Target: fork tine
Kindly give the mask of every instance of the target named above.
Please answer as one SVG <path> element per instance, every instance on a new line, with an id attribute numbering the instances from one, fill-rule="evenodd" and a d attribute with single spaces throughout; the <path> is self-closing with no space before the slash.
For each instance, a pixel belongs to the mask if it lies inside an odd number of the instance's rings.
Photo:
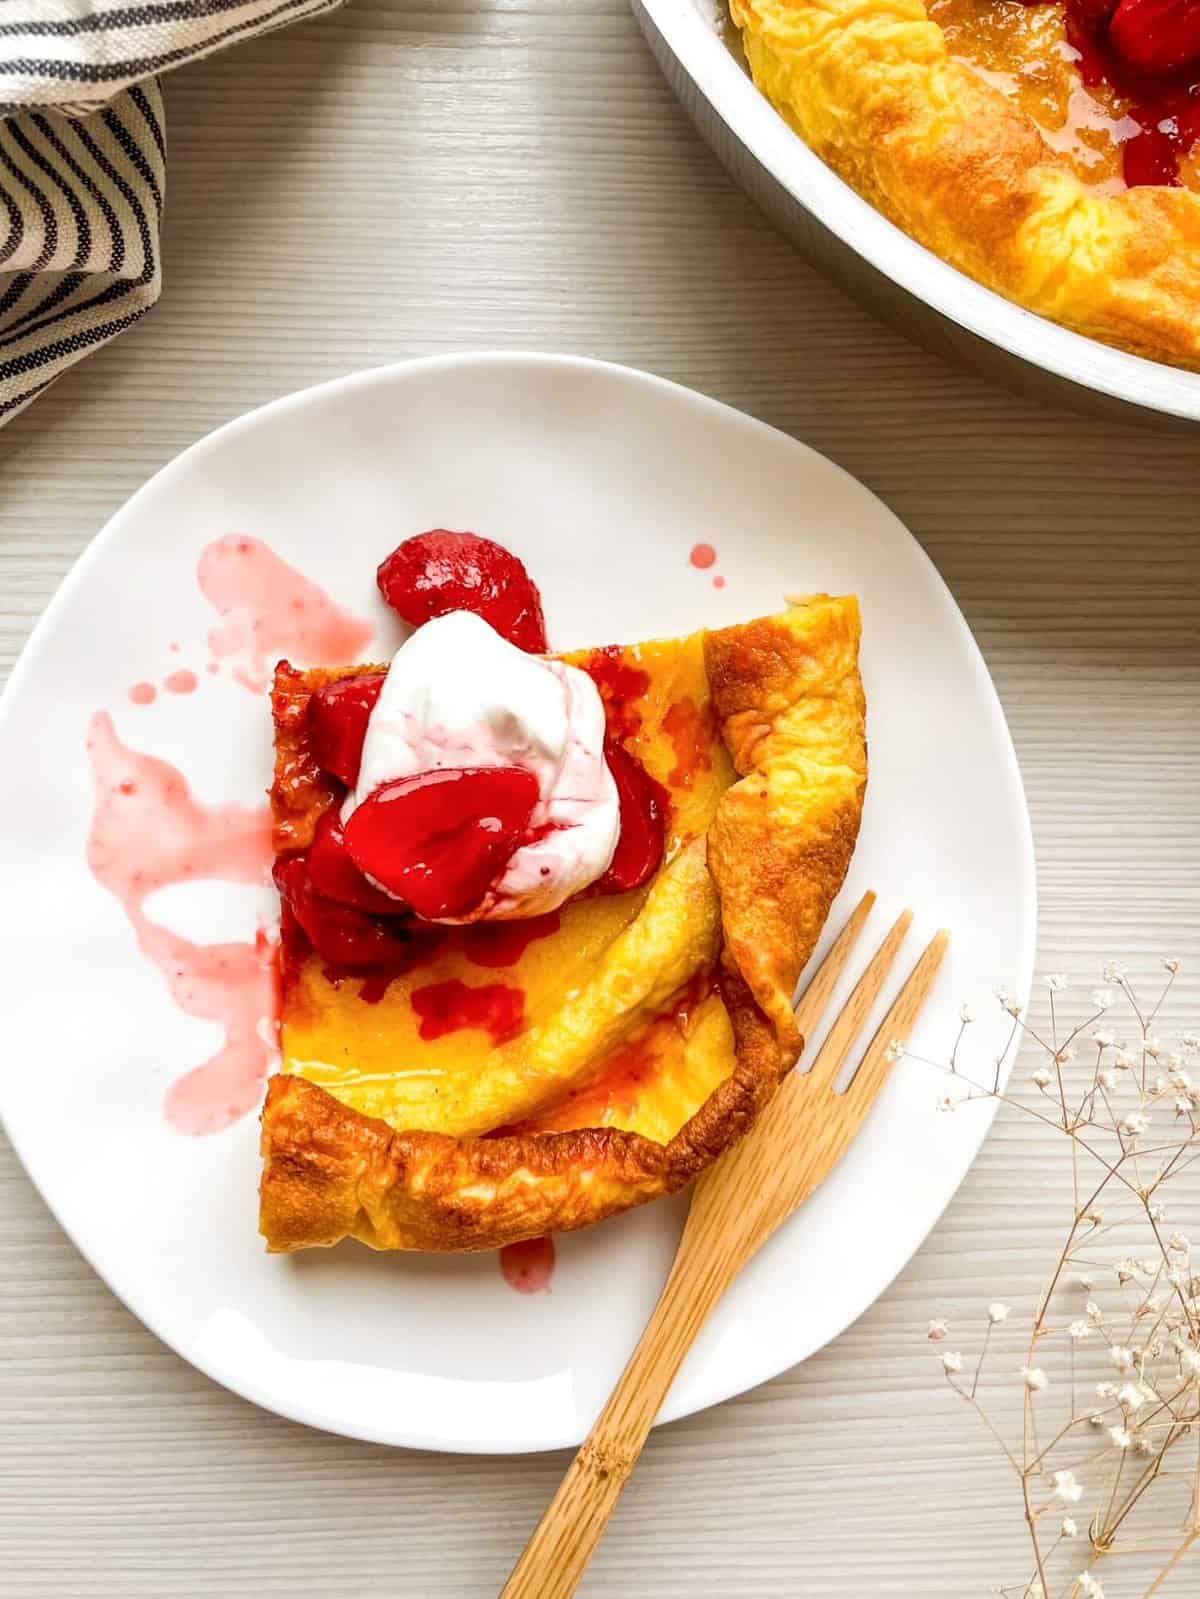
<path id="1" fill-rule="evenodd" d="M 847 1099 L 862 1103 L 863 1115 L 885 1082 L 892 1063 L 891 1044 L 907 1042 L 920 1011 L 933 986 L 949 943 L 949 933 L 943 929 L 938 932 L 930 942 L 870 1043 L 847 1091 Z"/>
<path id="2" fill-rule="evenodd" d="M 839 980 L 863 926 L 876 900 L 875 891 L 868 890 L 863 896 L 837 938 L 797 1004 L 794 1012 L 800 1031 L 806 1042 L 817 1025 Z"/>
<path id="3" fill-rule="evenodd" d="M 819 1089 L 833 1084 L 879 993 L 894 962 L 912 919 L 912 910 L 905 910 L 893 925 L 860 978 L 848 1001 L 836 1018 L 806 1078 L 811 1089 Z"/>

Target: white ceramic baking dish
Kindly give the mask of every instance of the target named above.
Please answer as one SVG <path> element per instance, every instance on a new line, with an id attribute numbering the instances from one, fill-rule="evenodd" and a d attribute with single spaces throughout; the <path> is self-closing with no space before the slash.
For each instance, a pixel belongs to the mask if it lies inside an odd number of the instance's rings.
<path id="1" fill-rule="evenodd" d="M 657 60 L 695 124 L 731 174 L 765 212 L 829 276 L 919 342 L 965 361 L 1023 391 L 1088 410 L 1135 416 L 1160 423 L 1167 418 L 1200 422 L 1200 376 L 1124 353 L 1060 327 L 1009 302 L 960 273 L 904 234 L 840 179 L 791 130 L 758 91 L 718 29 L 715 15 L 722 0 L 632 0 L 633 8 Z"/>

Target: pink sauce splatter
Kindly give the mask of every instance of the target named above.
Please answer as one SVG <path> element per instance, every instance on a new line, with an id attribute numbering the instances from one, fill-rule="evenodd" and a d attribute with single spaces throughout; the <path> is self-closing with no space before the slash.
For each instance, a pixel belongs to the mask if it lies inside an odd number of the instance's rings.
<path id="1" fill-rule="evenodd" d="M 713 578 L 713 587 L 719 590 L 725 587 L 726 581 L 725 576 L 718 575 Z"/>
<path id="2" fill-rule="evenodd" d="M 555 1266 L 555 1250 L 552 1238 L 541 1237 L 505 1246 L 499 1253 L 499 1262 L 502 1275 L 509 1287 L 522 1294 L 529 1294 L 549 1290 Z"/>
<path id="3" fill-rule="evenodd" d="M 129 698 L 135 705 L 144 706 L 153 703 L 157 696 L 157 691 L 153 684 L 143 681 L 132 686 L 127 694 Z"/>
<path id="4" fill-rule="evenodd" d="M 91 719 L 87 744 L 95 788 L 95 807 L 86 856 L 95 878 L 118 899 L 134 931 L 140 952 L 161 971 L 175 1004 L 187 1015 L 218 1024 L 226 1036 L 217 1054 L 176 1081 L 168 1092 L 165 1108 L 169 1123 L 183 1134 L 217 1133 L 257 1106 L 274 1049 L 266 1040 L 276 1011 L 275 947 L 262 932 L 254 942 L 196 945 L 147 918 L 143 906 L 149 895 L 172 884 L 204 880 L 261 883 L 272 859 L 268 807 L 204 806 L 193 797 L 181 772 L 162 760 L 129 749 L 118 739 L 110 715 L 102 712 Z"/>
<path id="5" fill-rule="evenodd" d="M 691 565 L 699 569 L 704 570 L 711 568 L 717 560 L 717 552 L 712 545 L 705 543 L 698 543 L 692 548 L 689 558 Z"/>
<path id="6" fill-rule="evenodd" d="M 179 642 L 177 641 L 169 643 L 168 648 L 171 653 L 179 653 L 181 647 Z"/>
<path id="7" fill-rule="evenodd" d="M 209 632 L 209 646 L 215 661 L 235 656 L 234 679 L 252 692 L 261 693 L 267 686 L 269 666 L 277 655 L 290 655 L 325 665 L 347 664 L 359 658 L 373 634 L 373 626 L 338 607 L 326 592 L 281 559 L 264 543 L 248 536 L 231 534 L 210 544 L 201 555 L 197 573 L 201 589 L 223 620 Z"/>
<path id="8" fill-rule="evenodd" d="M 194 693 L 199 683 L 196 675 L 193 671 L 186 669 L 180 669 L 170 674 L 164 681 L 164 687 L 171 693 L 182 695 Z"/>

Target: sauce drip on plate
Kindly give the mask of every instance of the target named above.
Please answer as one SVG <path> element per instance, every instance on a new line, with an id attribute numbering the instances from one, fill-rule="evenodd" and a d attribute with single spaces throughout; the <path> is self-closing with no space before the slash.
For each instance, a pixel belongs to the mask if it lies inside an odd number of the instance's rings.
<path id="1" fill-rule="evenodd" d="M 262 883 L 271 858 L 269 812 L 265 806 L 203 805 L 192 795 L 182 774 L 169 763 L 125 747 L 106 712 L 92 719 L 87 744 L 94 782 L 95 805 L 86 858 L 96 879 L 119 901 L 132 927 L 141 953 L 159 969 L 178 1008 L 189 1016 L 218 1025 L 225 1039 L 215 1055 L 174 1082 L 166 1098 L 167 1119 L 180 1133 L 201 1134 L 220 1131 L 257 1106 L 274 1050 L 272 1035 L 276 1005 L 275 945 L 262 931 L 251 941 L 199 945 L 147 917 L 144 903 L 154 892 L 176 884 L 210 880 L 247 884 Z"/>
<path id="2" fill-rule="evenodd" d="M 555 1266 L 555 1250 L 553 1240 L 548 1237 L 541 1237 L 505 1246 L 499 1252 L 500 1269 L 505 1282 L 518 1293 L 528 1294 L 549 1290 Z"/>
<path id="3" fill-rule="evenodd" d="M 261 540 L 233 533 L 208 545 L 200 557 L 197 575 L 201 589 L 223 620 L 209 632 L 209 647 L 214 660 L 234 659 L 233 678 L 256 695 L 267 689 L 268 663 L 281 654 L 294 654 L 305 660 L 331 666 L 357 660 L 373 635 L 373 626 L 336 605 L 323 589 L 288 564 Z"/>

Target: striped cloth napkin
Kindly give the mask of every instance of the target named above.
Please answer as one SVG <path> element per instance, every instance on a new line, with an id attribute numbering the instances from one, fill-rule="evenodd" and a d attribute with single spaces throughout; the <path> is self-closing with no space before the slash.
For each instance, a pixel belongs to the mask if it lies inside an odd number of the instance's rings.
<path id="1" fill-rule="evenodd" d="M 166 140 L 162 98 L 155 75 L 224 46 L 333 8 L 340 0 L 54 0 L 0 0 L 0 424 L 18 412 L 70 365 L 138 320 L 157 301 L 161 288 L 159 237 L 165 190 Z"/>

